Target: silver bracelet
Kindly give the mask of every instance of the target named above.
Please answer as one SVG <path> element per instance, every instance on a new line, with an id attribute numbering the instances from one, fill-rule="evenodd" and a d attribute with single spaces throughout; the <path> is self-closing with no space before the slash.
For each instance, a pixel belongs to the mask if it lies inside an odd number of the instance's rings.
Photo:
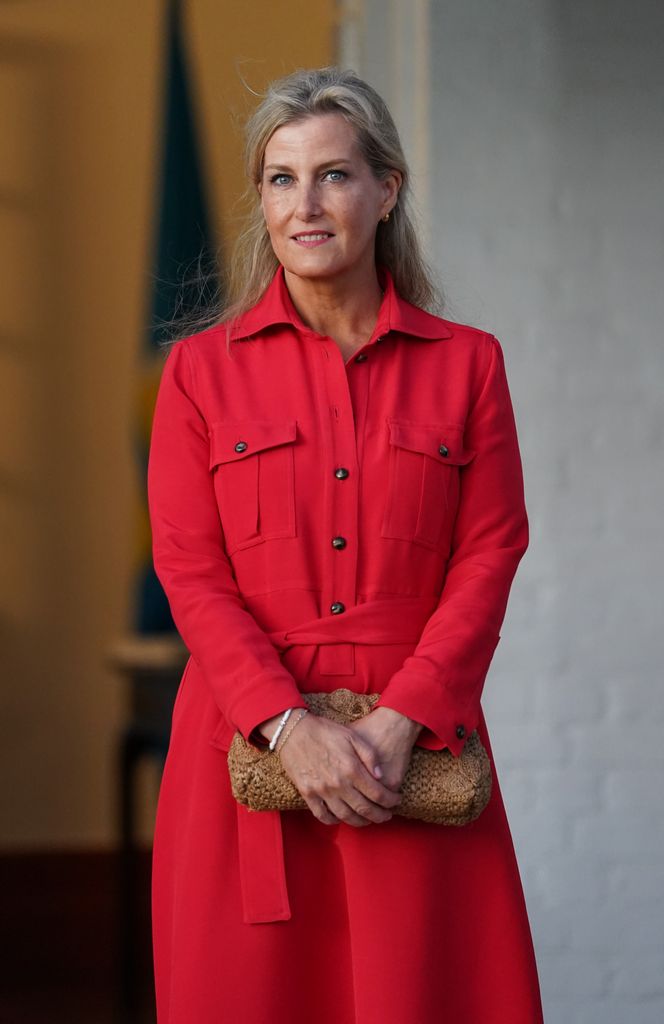
<path id="1" fill-rule="evenodd" d="M 276 745 L 276 743 L 290 715 L 294 709 L 290 707 L 282 716 L 275 732 L 269 743 L 269 750 L 273 751 Z"/>
<path id="2" fill-rule="evenodd" d="M 290 735 L 296 727 L 299 722 L 305 717 L 308 712 L 308 708 L 300 708 L 302 711 L 302 713 L 295 721 L 286 732 L 283 738 L 283 740 L 280 746 L 276 752 L 280 753 L 288 739 Z"/>

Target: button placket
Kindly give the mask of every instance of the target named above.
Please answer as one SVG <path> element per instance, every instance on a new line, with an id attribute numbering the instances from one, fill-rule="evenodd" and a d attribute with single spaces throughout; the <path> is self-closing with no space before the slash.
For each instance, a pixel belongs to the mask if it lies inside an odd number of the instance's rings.
<path id="1" fill-rule="evenodd" d="M 333 477 L 330 490 L 331 503 L 329 523 L 333 526 L 327 543 L 326 566 L 327 570 L 322 595 L 322 613 L 339 616 L 356 604 L 358 493 L 357 453 L 355 417 L 346 364 L 335 342 L 329 339 L 324 342 L 325 357 L 321 360 L 329 415 L 331 443 L 331 470 Z M 351 643 L 320 645 L 318 652 L 318 668 L 321 674 L 353 675 L 355 671 L 355 646 Z M 336 353 L 329 350 L 329 345 L 334 345 Z"/>

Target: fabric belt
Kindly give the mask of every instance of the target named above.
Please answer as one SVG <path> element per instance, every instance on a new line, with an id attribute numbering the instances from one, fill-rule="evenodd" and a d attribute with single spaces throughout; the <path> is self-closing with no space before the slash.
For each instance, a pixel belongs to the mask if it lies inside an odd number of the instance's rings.
<path id="1" fill-rule="evenodd" d="M 295 627 L 266 633 L 274 645 L 283 653 L 294 645 L 315 645 L 349 643 L 377 645 L 404 644 L 417 644 L 425 624 L 435 605 L 431 599 L 401 597 L 375 600 L 355 606 L 340 614 L 313 619 Z M 288 920 L 292 917 L 287 889 L 281 816 L 281 811 L 253 811 L 237 802 L 238 844 L 244 922 L 250 924 Z"/>

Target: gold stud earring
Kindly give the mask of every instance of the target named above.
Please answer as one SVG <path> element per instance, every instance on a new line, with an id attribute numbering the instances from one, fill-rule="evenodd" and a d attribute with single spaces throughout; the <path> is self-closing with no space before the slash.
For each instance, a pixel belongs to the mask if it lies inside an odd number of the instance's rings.
<path id="1" fill-rule="evenodd" d="M 381 218 L 383 222 L 385 222 L 389 221 L 390 213 L 389 211 Z"/>

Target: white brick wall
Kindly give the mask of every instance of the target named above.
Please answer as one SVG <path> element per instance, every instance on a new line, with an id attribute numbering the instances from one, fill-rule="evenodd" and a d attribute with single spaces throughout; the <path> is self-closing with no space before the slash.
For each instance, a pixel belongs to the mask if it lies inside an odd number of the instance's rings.
<path id="1" fill-rule="evenodd" d="M 503 344 L 520 436 L 532 542 L 517 574 L 501 641 L 486 683 L 484 706 L 524 884 L 537 953 L 547 1024 L 660 1024 L 664 1019 L 664 499 L 664 5 L 654 0 L 451 0 L 430 3 L 430 166 L 427 173 L 431 252 L 448 292 L 449 316 L 493 331 Z M 358 69 L 397 107 L 387 54 L 395 49 L 389 34 L 396 4 L 367 0 Z"/>

